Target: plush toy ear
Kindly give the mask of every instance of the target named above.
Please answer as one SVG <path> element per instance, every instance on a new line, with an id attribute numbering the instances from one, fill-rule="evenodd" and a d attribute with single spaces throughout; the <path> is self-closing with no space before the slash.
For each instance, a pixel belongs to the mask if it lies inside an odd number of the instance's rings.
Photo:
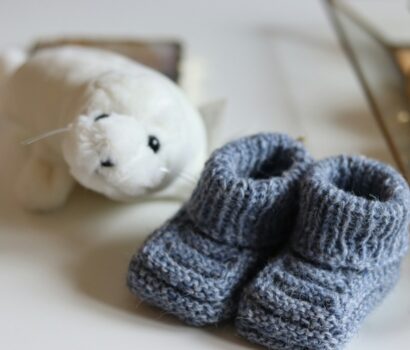
<path id="1" fill-rule="evenodd" d="M 207 134 L 208 148 L 208 152 L 210 152 L 219 146 L 221 142 L 219 132 L 220 132 L 223 119 L 226 108 L 226 99 L 220 99 L 212 101 L 199 106 L 198 110 L 202 117 L 204 122 Z"/>

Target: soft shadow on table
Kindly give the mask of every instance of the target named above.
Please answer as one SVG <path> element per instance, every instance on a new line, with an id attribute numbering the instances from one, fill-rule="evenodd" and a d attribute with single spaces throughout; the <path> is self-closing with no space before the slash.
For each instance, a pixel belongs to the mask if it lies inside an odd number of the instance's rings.
<path id="1" fill-rule="evenodd" d="M 126 317 L 129 321 L 140 324 L 141 319 L 154 325 L 158 328 L 177 328 L 186 327 L 183 323 L 171 315 L 167 314 L 162 311 L 143 302 L 129 292 L 126 286 L 126 276 L 128 264 L 131 255 L 134 250 L 143 243 L 143 238 L 139 242 L 127 240 L 113 240 L 106 244 L 94 247 L 85 254 L 82 260 L 79 260 L 76 265 L 71 266 L 72 276 L 78 290 L 99 303 L 109 306 L 124 313 L 121 317 Z M 199 329 L 207 335 L 207 343 L 215 342 L 216 347 L 231 349 L 233 345 L 242 347 L 248 349 L 259 349 L 261 348 L 248 342 L 236 334 L 231 321 L 227 323 L 212 327 L 212 326 Z"/>
<path id="2" fill-rule="evenodd" d="M 77 261 L 72 265 L 67 267 L 70 273 L 76 289 L 83 294 L 97 302 L 110 307 L 116 311 L 120 311 L 128 316 L 134 317 L 136 316 L 155 321 L 160 321 L 166 324 L 170 324 L 174 321 L 169 319 L 168 315 L 161 314 L 158 310 L 147 305 L 139 300 L 129 292 L 126 284 L 126 280 L 128 265 L 133 252 L 137 250 L 143 242 L 143 237 L 137 240 L 133 239 L 124 240 L 114 239 L 102 244 L 93 246 L 84 253 L 82 258 Z"/>

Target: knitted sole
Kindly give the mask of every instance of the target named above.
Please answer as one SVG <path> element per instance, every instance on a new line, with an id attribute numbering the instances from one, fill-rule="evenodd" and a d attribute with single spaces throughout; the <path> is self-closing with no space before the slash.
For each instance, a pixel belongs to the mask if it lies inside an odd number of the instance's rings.
<path id="1" fill-rule="evenodd" d="M 130 264 L 128 278 L 128 286 L 132 292 L 151 304 L 161 308 L 165 311 L 173 314 L 188 324 L 199 326 L 220 322 L 231 317 L 235 311 L 237 287 L 243 283 L 257 262 L 256 254 L 250 250 L 237 248 L 214 241 L 198 232 L 182 210 L 176 217 L 154 233 L 145 243 L 140 253 L 134 256 Z"/>
<path id="2" fill-rule="evenodd" d="M 399 274 L 399 265 L 395 264 L 374 272 L 372 277 L 381 282 L 372 290 L 367 290 L 361 299 L 353 298 L 356 302 L 352 303 L 351 295 L 357 294 L 361 287 L 362 277 L 354 279 L 350 276 L 345 280 L 349 282 L 343 288 L 337 280 L 344 277 L 335 275 L 333 284 L 329 279 L 334 272 L 326 271 L 319 271 L 315 279 L 302 269 L 297 272 L 292 265 L 290 257 L 274 262 L 274 266 L 267 266 L 258 279 L 257 284 L 252 284 L 242 296 L 236 321 L 238 333 L 253 342 L 275 350 L 334 350 L 342 348 L 344 344 L 356 331 L 364 317 L 381 301 L 397 282 Z M 288 284 L 277 277 L 281 275 L 292 282 Z M 305 298 L 307 288 L 311 292 L 309 298 Z"/>

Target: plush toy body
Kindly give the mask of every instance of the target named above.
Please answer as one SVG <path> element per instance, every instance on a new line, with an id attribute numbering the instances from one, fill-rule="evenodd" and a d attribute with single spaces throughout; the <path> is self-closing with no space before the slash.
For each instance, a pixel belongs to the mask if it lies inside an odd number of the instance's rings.
<path id="1" fill-rule="evenodd" d="M 17 181 L 18 196 L 27 208 L 41 210 L 48 210 L 63 205 L 72 190 L 75 179 L 84 186 L 116 200 L 126 201 L 148 195 L 161 196 L 177 196 L 187 185 L 186 176 L 196 176 L 202 167 L 207 151 L 206 132 L 202 118 L 177 86 L 161 74 L 116 54 L 99 50 L 72 46 L 42 50 L 30 57 L 3 81 L 0 112 L 17 123 L 26 131 L 28 136 L 35 136 L 51 130 L 63 128 L 64 133 L 48 137 L 29 145 L 30 156 Z"/>

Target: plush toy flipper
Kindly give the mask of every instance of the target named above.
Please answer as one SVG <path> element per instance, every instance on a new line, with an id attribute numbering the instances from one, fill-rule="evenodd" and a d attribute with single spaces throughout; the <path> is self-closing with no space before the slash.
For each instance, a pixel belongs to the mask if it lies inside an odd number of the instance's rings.
<path id="1" fill-rule="evenodd" d="M 69 173 L 66 167 L 41 158 L 35 155 L 31 155 L 27 163 L 22 170 L 16 184 L 16 191 L 17 197 L 26 209 L 37 211 L 47 211 L 55 209 L 64 205 L 74 186 L 74 180 Z"/>

